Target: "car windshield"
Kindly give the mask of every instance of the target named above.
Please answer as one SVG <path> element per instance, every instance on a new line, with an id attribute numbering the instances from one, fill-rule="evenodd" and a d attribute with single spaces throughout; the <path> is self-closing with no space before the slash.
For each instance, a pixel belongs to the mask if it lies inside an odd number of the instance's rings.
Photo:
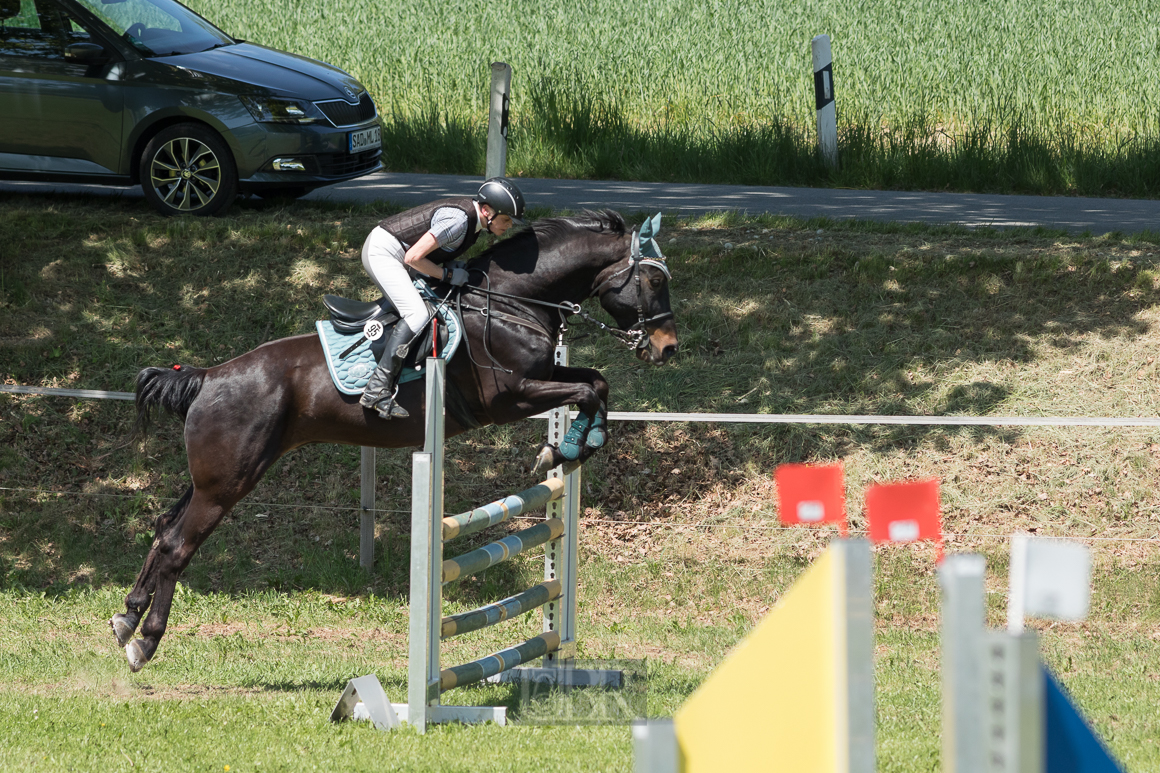
<path id="1" fill-rule="evenodd" d="M 174 0 L 76 0 L 103 21 L 127 42 L 147 57 L 195 53 L 235 43 L 233 39 L 187 8 Z"/>

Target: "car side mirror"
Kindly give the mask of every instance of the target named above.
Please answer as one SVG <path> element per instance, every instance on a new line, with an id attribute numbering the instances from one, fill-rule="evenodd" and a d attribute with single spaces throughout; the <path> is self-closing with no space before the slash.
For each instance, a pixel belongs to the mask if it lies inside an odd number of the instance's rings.
<path id="1" fill-rule="evenodd" d="M 78 42 L 67 45 L 63 53 L 67 62 L 78 64 L 91 65 L 104 63 L 110 58 L 108 52 L 100 45 L 90 42 Z"/>

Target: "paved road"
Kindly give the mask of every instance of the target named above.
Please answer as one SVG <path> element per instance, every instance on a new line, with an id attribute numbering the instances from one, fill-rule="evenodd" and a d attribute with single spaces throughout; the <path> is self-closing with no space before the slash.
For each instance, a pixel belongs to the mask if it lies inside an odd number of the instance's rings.
<path id="1" fill-rule="evenodd" d="M 530 204 L 570 210 L 607 207 L 629 212 L 644 210 L 686 214 L 731 210 L 809 217 L 851 218 L 884 221 L 962 224 L 968 227 L 1014 227 L 1043 226 L 1098 234 L 1114 231 L 1129 233 L 1160 229 L 1160 200 L 1142 200 L 880 191 L 809 188 L 528 179 L 519 182 Z M 474 192 L 482 179 L 468 176 L 379 173 L 358 180 L 316 190 L 306 198 L 360 202 L 390 201 L 406 205 L 420 203 L 445 195 L 460 195 Z M 15 192 L 49 194 L 54 191 L 86 192 L 141 197 L 140 189 L 130 189 L 0 182 L 0 196 Z"/>

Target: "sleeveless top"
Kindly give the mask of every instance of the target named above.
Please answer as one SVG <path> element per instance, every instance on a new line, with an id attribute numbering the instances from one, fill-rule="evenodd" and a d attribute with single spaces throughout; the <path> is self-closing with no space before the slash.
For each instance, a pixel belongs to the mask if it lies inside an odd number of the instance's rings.
<path id="1" fill-rule="evenodd" d="M 467 231 L 461 244 L 452 250 L 438 249 L 427 255 L 427 259 L 437 264 L 442 264 L 450 261 L 467 251 L 478 239 L 480 232 L 478 228 L 478 218 L 472 197 L 459 197 L 438 200 L 383 219 L 378 226 L 395 236 L 406 250 L 431 229 L 432 219 L 436 211 L 442 208 L 456 208 L 461 210 L 467 215 Z"/>

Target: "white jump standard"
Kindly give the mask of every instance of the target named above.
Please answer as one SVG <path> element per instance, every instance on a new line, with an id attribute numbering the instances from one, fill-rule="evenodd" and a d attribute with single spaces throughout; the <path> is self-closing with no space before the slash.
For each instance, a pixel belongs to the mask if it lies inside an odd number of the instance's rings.
<path id="1" fill-rule="evenodd" d="M 370 685 L 373 675 L 351 681 L 331 716 L 334 722 L 351 716 L 370 719 L 382 730 L 406 721 L 423 733 L 429 723 L 494 721 L 506 725 L 506 707 L 446 706 L 439 701 L 443 691 L 484 680 L 507 681 L 525 676 L 539 683 L 617 685 L 619 672 L 594 672 L 598 678 L 572 668 L 575 655 L 576 561 L 579 502 L 579 468 L 564 476 L 561 466 L 552 470 L 547 480 L 524 491 L 460 515 L 443 517 L 443 473 L 445 360 L 428 359 L 426 387 L 426 435 L 423 450 L 413 454 L 408 694 L 406 703 L 388 704 L 381 690 Z M 545 543 L 545 581 L 506 599 L 446 618 L 442 614 L 442 586 Z M 460 666 L 440 669 L 439 641 L 490 626 L 542 606 L 544 618 L 543 633 L 523 643 Z M 443 543 L 546 506 L 548 520 L 458 557 L 443 560 Z M 563 407 L 550 413 L 548 443 L 560 443 L 568 424 L 568 412 Z M 510 670 L 541 657 L 545 668 Z M 567 347 L 559 346 L 556 353 L 556 363 L 567 365 Z"/>

